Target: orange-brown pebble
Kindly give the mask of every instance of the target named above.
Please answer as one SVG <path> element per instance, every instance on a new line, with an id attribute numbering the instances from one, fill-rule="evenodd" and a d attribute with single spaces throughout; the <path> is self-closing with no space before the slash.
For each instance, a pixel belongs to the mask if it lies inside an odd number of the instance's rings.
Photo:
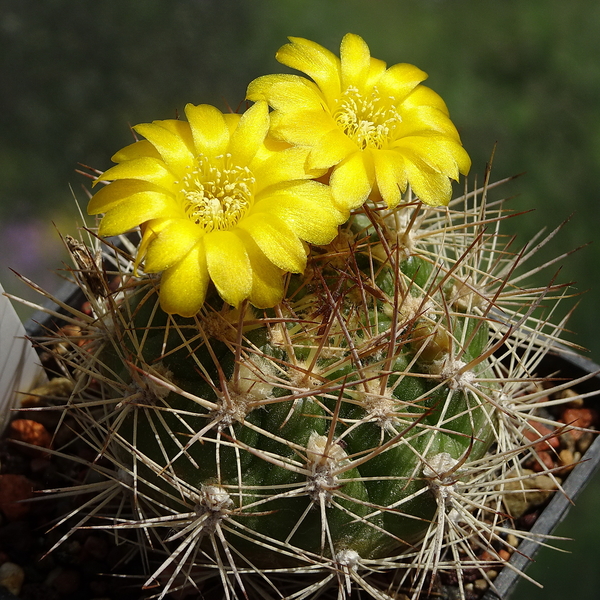
<path id="1" fill-rule="evenodd" d="M 8 435 L 10 439 L 16 440 L 36 446 L 40 448 L 51 448 L 52 437 L 46 428 L 41 424 L 35 421 L 27 419 L 17 419 L 11 423 Z M 24 453 L 32 457 L 45 456 L 49 456 L 48 453 L 31 448 L 21 447 L 20 450 Z"/>
<path id="2" fill-rule="evenodd" d="M 504 549 L 499 550 L 498 554 L 503 561 L 507 561 L 510 559 L 511 555 L 508 550 Z"/>
<path id="3" fill-rule="evenodd" d="M 554 454 L 547 450 L 537 451 L 537 457 L 540 459 L 538 460 L 533 459 L 531 467 L 535 472 L 542 472 L 548 469 L 552 469 L 556 466 L 554 456 Z"/>
<path id="4" fill-rule="evenodd" d="M 590 427 L 594 421 L 594 411 L 588 408 L 566 408 L 563 413 L 561 420 L 563 423 L 571 425 L 575 427 L 586 428 Z M 580 431 L 574 430 L 570 432 L 573 438 L 576 440 L 580 438 L 584 432 Z"/>
<path id="5" fill-rule="evenodd" d="M 30 504 L 22 501 L 33 497 L 33 484 L 25 476 L 14 474 L 4 474 L 0 476 L 0 509 L 8 521 L 16 521 L 26 516 L 30 510 Z"/>
<path id="6" fill-rule="evenodd" d="M 558 448 L 560 444 L 559 438 L 550 435 L 552 434 L 552 430 L 544 425 L 529 419 L 528 424 L 535 429 L 526 429 L 524 433 L 526 438 L 530 441 L 533 442 L 546 436 L 551 436 L 546 439 L 535 445 L 536 451 L 540 452 L 548 449 L 549 447 L 554 448 Z"/>

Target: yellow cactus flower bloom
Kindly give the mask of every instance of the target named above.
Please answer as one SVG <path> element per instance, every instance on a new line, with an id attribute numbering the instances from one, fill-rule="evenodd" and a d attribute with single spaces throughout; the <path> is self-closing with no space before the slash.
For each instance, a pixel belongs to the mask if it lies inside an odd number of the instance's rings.
<path id="1" fill-rule="evenodd" d="M 249 85 L 247 96 L 252 101 L 266 100 L 274 110 L 272 117 L 272 134 L 290 144 L 310 147 L 306 166 L 311 169 L 330 170 L 330 183 L 336 205 L 348 209 L 358 208 L 372 193 L 375 199 L 383 198 L 389 207 L 397 205 L 409 184 L 420 200 L 432 206 L 447 205 L 451 196 L 451 179 L 458 180 L 459 173 L 468 174 L 470 160 L 450 119 L 447 108 L 440 96 L 420 83 L 428 77 L 423 71 L 409 64 L 397 64 L 387 68 L 385 62 L 371 57 L 367 44 L 357 35 L 347 33 L 342 40 L 339 58 L 317 43 L 301 38 L 289 37 L 290 43 L 283 46 L 276 55 L 278 61 L 309 76 L 312 81 L 297 75 L 269 75 L 258 78 Z"/>
<path id="2" fill-rule="evenodd" d="M 90 199 L 88 214 L 105 213 L 99 226 L 99 234 L 105 236 L 118 235 L 140 225 L 143 233 L 137 260 L 143 260 L 146 273 L 161 272 L 160 299 L 163 311 L 188 317 L 197 313 L 203 304 L 211 279 L 222 299 L 236 307 L 246 298 L 259 308 L 272 307 L 281 300 L 283 293 L 283 273 L 303 272 L 306 262 L 306 243 L 327 244 L 337 235 L 337 226 L 347 219 L 348 213 L 335 207 L 328 186 L 311 180 L 305 168 L 307 150 L 267 138 L 269 127 L 269 110 L 266 102 L 258 102 L 243 114 L 225 114 L 210 105 L 186 105 L 185 112 L 188 121 L 166 120 L 135 126 L 135 131 L 145 138 L 121 150 L 112 158 L 117 164 L 101 175 L 96 182 L 111 181 Z"/>

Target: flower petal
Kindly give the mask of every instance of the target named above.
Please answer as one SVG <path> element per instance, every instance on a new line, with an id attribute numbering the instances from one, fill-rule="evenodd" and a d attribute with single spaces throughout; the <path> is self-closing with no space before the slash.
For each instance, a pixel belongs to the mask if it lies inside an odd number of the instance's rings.
<path id="1" fill-rule="evenodd" d="M 427 165 L 421 162 L 413 162 L 407 159 L 406 166 L 409 182 L 413 191 L 420 200 L 428 205 L 435 206 L 447 205 L 450 199 L 452 190 L 450 180 L 446 175 L 435 172 Z"/>
<path id="2" fill-rule="evenodd" d="M 454 125 L 446 113 L 436 108 L 428 106 L 420 106 L 401 110 L 403 121 L 394 129 L 394 136 L 397 138 L 414 135 L 421 135 L 440 134 L 452 138 L 457 142 L 460 142 L 459 135 Z"/>
<path id="3" fill-rule="evenodd" d="M 338 127 L 328 132 L 324 135 L 315 143 L 308 156 L 307 165 L 307 169 L 327 169 L 335 165 L 348 156 L 358 150 L 358 146 L 346 135 Z"/>
<path id="4" fill-rule="evenodd" d="M 90 200 L 88 207 L 88 214 L 93 215 L 107 212 L 125 200 L 129 198 L 135 197 L 137 202 L 143 203 L 146 198 L 152 200 L 156 196 L 165 196 L 166 190 L 147 182 L 130 179 L 126 179 L 113 182 L 99 189 Z"/>
<path id="5" fill-rule="evenodd" d="M 208 272 L 202 239 L 200 240 L 181 261 L 163 273 L 161 277 L 160 292 L 160 301 L 161 307 L 167 314 L 178 314 L 184 317 L 191 317 L 198 313 L 204 302 L 209 281 Z"/>
<path id="6" fill-rule="evenodd" d="M 226 124 L 222 113 L 216 108 L 212 106 L 204 104 L 196 106 L 188 103 L 185 108 L 185 113 L 188 119 L 192 134 L 195 148 L 197 153 L 203 154 L 211 158 L 224 154 L 227 150 L 230 139 L 229 129 Z"/>
<path id="7" fill-rule="evenodd" d="M 111 158 L 112 162 L 118 163 L 144 157 L 152 157 L 161 160 L 161 156 L 155 147 L 147 140 L 140 140 L 123 148 L 113 155 Z"/>
<path id="8" fill-rule="evenodd" d="M 365 202 L 371 190 L 375 178 L 374 171 L 371 164 L 369 164 L 370 153 L 366 151 L 354 153 L 334 167 L 330 180 L 334 201 L 337 206 L 343 209 L 350 210 L 357 208 Z"/>
<path id="9" fill-rule="evenodd" d="M 163 225 L 149 245 L 146 254 L 144 268 L 146 272 L 158 272 L 166 270 L 181 260 L 198 242 L 204 233 L 202 229 L 187 219 L 171 219 L 168 223 Z M 144 237 L 150 233 L 145 231 Z"/>
<path id="10" fill-rule="evenodd" d="M 377 82 L 377 86 L 380 93 L 384 96 L 393 97 L 395 103 L 401 102 L 423 81 L 428 77 L 426 73 L 415 66 L 405 63 L 400 63 L 392 66 L 384 72 Z"/>
<path id="11" fill-rule="evenodd" d="M 255 156 L 260 146 L 264 140 L 268 132 L 270 123 L 268 107 L 267 103 L 261 100 L 257 102 L 246 111 L 242 116 L 231 138 L 229 150 L 236 165 L 243 166 L 247 166 Z"/>
<path id="12" fill-rule="evenodd" d="M 296 182 L 273 192 L 273 194 L 257 203 L 255 210 L 276 216 L 282 221 L 286 223 L 296 236 L 303 240 L 313 244 L 326 244 L 331 242 L 338 232 L 338 226 L 345 222 L 349 216 L 347 211 L 342 212 L 335 207 L 332 201 L 331 191 L 329 187 L 314 181 Z"/>
<path id="13" fill-rule="evenodd" d="M 303 272 L 306 264 L 306 254 L 304 246 L 298 237 L 290 227 L 280 219 L 274 216 L 263 213 L 250 214 L 237 225 L 250 234 L 256 243 L 269 260 L 281 269 L 291 272 Z"/>
<path id="14" fill-rule="evenodd" d="M 261 194 L 263 190 L 282 182 L 287 182 L 293 180 L 306 179 L 322 175 L 323 173 L 310 172 L 306 167 L 306 162 L 309 149 L 304 147 L 297 146 L 278 151 L 253 162 L 251 168 L 256 180 L 255 187 L 255 196 Z"/>
<path id="15" fill-rule="evenodd" d="M 162 160 L 151 157 L 146 156 L 122 162 L 114 166 L 106 171 L 94 181 L 93 186 L 102 181 L 111 181 L 127 179 L 143 180 L 157 185 L 164 188 L 168 188 L 173 185 L 174 181 L 173 175 L 166 167 Z"/>
<path id="16" fill-rule="evenodd" d="M 135 195 L 128 198 L 107 211 L 100 224 L 98 231 L 99 235 L 104 236 L 109 236 L 118 235 L 130 230 L 149 220 L 162 217 L 173 217 L 175 210 L 173 199 L 164 194 L 156 194 L 145 193 L 142 201 Z"/>
<path id="17" fill-rule="evenodd" d="M 340 48 L 341 66 L 341 82 L 343 91 L 351 85 L 360 89 L 365 85 L 369 71 L 370 65 L 370 54 L 369 47 L 361 37 L 355 34 L 348 33 L 343 37 Z"/>
<path id="18" fill-rule="evenodd" d="M 381 196 L 389 208 L 393 208 L 400 202 L 402 193 L 406 190 L 407 184 L 407 176 L 402 155 L 393 151 L 385 150 L 373 151 L 373 158 L 377 187 Z"/>
<path id="19" fill-rule="evenodd" d="M 290 43 L 281 47 L 276 55 L 277 60 L 287 66 L 302 71 L 312 78 L 324 94 L 329 103 L 340 94 L 340 59 L 331 52 L 320 45 L 307 39 L 295 37 L 289 37 Z"/>
<path id="20" fill-rule="evenodd" d="M 251 303 L 258 308 L 269 308 L 274 306 L 280 302 L 284 295 L 283 276 L 283 272 L 270 261 L 246 232 L 240 230 L 239 234 L 243 241 L 246 248 L 251 265 L 252 271 L 252 287 L 249 298 Z"/>
<path id="21" fill-rule="evenodd" d="M 336 123 L 329 113 L 321 109 L 317 111 L 300 111 L 293 113 L 282 113 L 277 111 L 272 114 L 271 121 L 272 125 L 271 130 L 273 135 L 290 143 L 296 145 L 307 145 L 311 146 L 325 134 L 337 127 Z"/>
<path id="22" fill-rule="evenodd" d="M 385 62 L 381 60 L 371 57 L 370 60 L 370 66 L 368 76 L 365 84 L 368 90 L 372 89 L 374 85 L 378 84 L 380 79 L 382 75 L 385 71 L 387 66 Z"/>
<path id="23" fill-rule="evenodd" d="M 432 169 L 457 181 L 460 173 L 467 174 L 470 167 L 470 158 L 462 146 L 454 140 L 446 137 L 429 135 L 430 136 L 410 136 L 397 141 L 394 145 L 394 149 L 414 161 L 414 157 L 425 163 Z"/>
<path id="24" fill-rule="evenodd" d="M 183 138 L 170 130 L 174 127 L 165 127 L 161 121 L 156 121 L 152 123 L 146 123 L 135 126 L 134 130 L 153 144 L 168 167 L 178 175 L 184 172 L 185 167 L 193 163 L 193 156 L 191 152 Z M 181 124 L 181 128 L 189 128 L 188 124 L 184 122 L 176 122 Z"/>
<path id="25" fill-rule="evenodd" d="M 450 114 L 444 101 L 438 94 L 428 87 L 423 85 L 419 85 L 403 100 L 402 105 L 404 109 L 417 108 L 423 106 L 427 106 L 438 109 L 447 116 Z"/>
<path id="26" fill-rule="evenodd" d="M 221 297 L 230 304 L 237 307 L 245 299 L 250 295 L 252 284 L 252 270 L 245 246 L 236 233 L 229 231 L 213 231 L 205 236 L 204 241 L 206 256 L 206 261 L 210 277 L 214 283 Z"/>
<path id="27" fill-rule="evenodd" d="M 267 101 L 272 108 L 287 112 L 301 110 L 320 110 L 324 103 L 324 97 L 314 82 L 300 76 L 288 74 L 290 75 L 268 75 L 257 78 L 248 86 L 247 98 L 255 102 L 261 100 Z"/>

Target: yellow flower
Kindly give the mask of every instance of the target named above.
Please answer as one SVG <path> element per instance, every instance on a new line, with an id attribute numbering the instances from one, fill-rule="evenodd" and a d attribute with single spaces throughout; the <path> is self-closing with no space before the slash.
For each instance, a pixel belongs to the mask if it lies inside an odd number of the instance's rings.
<path id="1" fill-rule="evenodd" d="M 145 272 L 162 272 L 160 291 L 161 306 L 167 313 L 191 316 L 198 312 L 204 301 L 210 279 L 225 301 L 235 306 L 247 298 L 258 308 L 272 307 L 283 298 L 283 272 L 303 272 L 306 262 L 306 243 L 328 244 L 337 233 L 337 226 L 346 220 L 347 214 L 334 206 L 329 187 L 311 180 L 305 168 L 306 150 L 267 138 L 269 115 L 267 103 L 258 102 L 243 115 L 222 113 L 210 105 L 187 105 L 185 111 L 188 121 L 168 120 L 139 125 L 133 129 L 145 138 L 121 150 L 112 159 L 117 163 L 96 181 L 112 181 L 93 196 L 88 207 L 89 214 L 105 213 L 99 227 L 99 234 L 106 236 L 121 234 L 141 224 L 143 234 L 137 261 L 144 260 Z"/>
<path id="2" fill-rule="evenodd" d="M 295 75 L 271 75 L 260 77 L 249 85 L 247 97 L 252 101 L 265 100 L 275 109 L 272 118 L 272 133 L 290 144 L 310 147 L 307 168 L 318 170 L 331 169 L 330 183 L 336 205 L 349 209 L 358 208 L 373 191 L 376 198 L 382 197 L 390 208 L 397 205 L 408 184 L 423 202 L 435 206 L 448 204 L 451 194 L 451 179 L 457 180 L 460 172 L 466 175 L 470 167 L 470 160 L 450 119 L 445 103 L 434 91 L 420 84 L 428 75 L 410 64 L 398 64 L 386 69 L 385 62 L 371 57 L 367 44 L 358 35 L 348 34 L 342 40 L 340 58 L 318 44 L 302 38 L 293 38 L 277 52 L 278 61 L 307 74 L 314 81 Z"/>

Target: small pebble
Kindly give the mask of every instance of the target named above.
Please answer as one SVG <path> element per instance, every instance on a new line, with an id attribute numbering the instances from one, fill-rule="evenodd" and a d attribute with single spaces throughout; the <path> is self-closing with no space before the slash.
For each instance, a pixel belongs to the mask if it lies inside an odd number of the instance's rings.
<path id="1" fill-rule="evenodd" d="M 519 518 L 527 513 L 530 508 L 543 504 L 552 494 L 556 487 L 556 482 L 550 477 L 546 475 L 538 475 L 519 480 L 511 481 L 509 478 L 504 487 L 506 492 L 503 499 L 504 505 L 511 516 L 515 518 Z M 532 471 L 523 469 L 522 475 L 533 474 Z"/>
<path id="2" fill-rule="evenodd" d="M 8 521 L 15 521 L 21 519 L 30 512 L 31 505 L 22 501 L 33 497 L 33 484 L 24 475 L 8 474 L 4 474 L 0 476 L 0 509 Z"/>
<path id="3" fill-rule="evenodd" d="M 573 452 L 569 449 L 564 449 L 560 451 L 559 456 L 560 463 L 565 467 L 573 467 L 576 461 L 575 460 Z M 570 468 L 566 468 L 560 472 L 567 472 L 571 470 Z"/>
<path id="4" fill-rule="evenodd" d="M 10 428 L 8 434 L 9 438 L 39 447 L 49 449 L 51 445 L 52 438 L 49 432 L 42 424 L 30 419 L 16 419 L 10 424 Z M 49 457 L 48 453 L 31 448 L 21 447 L 18 449 L 29 456 L 35 457 L 44 456 Z"/>
<path id="5" fill-rule="evenodd" d="M 58 567 L 50 572 L 45 582 L 48 585 L 55 589 L 61 596 L 73 594 L 78 591 L 81 583 L 81 577 L 78 571 L 74 569 Z"/>
<path id="6" fill-rule="evenodd" d="M 504 548 L 498 551 L 499 556 L 503 561 L 507 561 L 509 560 L 511 555 L 509 551 Z"/>
<path id="7" fill-rule="evenodd" d="M 479 591 L 483 591 L 487 590 L 488 586 L 488 582 L 484 579 L 479 579 L 475 580 L 474 585 L 475 589 Z"/>
<path id="8" fill-rule="evenodd" d="M 595 417 L 594 410 L 587 408 L 566 408 L 562 414 L 561 421 L 572 426 L 582 428 L 588 428 L 594 421 Z M 578 440 L 584 432 L 583 431 L 573 430 L 571 434 L 575 440 Z"/>
<path id="9" fill-rule="evenodd" d="M 508 545 L 513 548 L 516 549 L 519 543 L 519 539 L 513 534 L 508 534 L 506 540 Z"/>
<path id="10" fill-rule="evenodd" d="M 528 420 L 528 424 L 534 429 L 525 429 L 524 434 L 529 441 L 534 442 L 539 439 L 547 436 L 551 436 L 542 441 L 537 443 L 534 448 L 539 452 L 553 448 L 558 448 L 560 444 L 559 440 L 556 436 L 552 436 L 552 431 L 551 429 L 540 423 L 532 420 Z"/>
<path id="11" fill-rule="evenodd" d="M 576 447 L 579 453 L 585 453 L 588 449 L 592 443 L 596 436 L 597 432 L 593 432 L 576 432 L 582 434 L 578 438 L 576 442 Z"/>
<path id="12" fill-rule="evenodd" d="M 10 562 L 6 562 L 0 566 L 0 585 L 6 588 L 11 593 L 16 596 L 19 596 L 24 580 L 25 575 L 23 569 L 17 564 Z"/>
<path id="13" fill-rule="evenodd" d="M 73 382 L 66 378 L 62 377 L 58 377 L 52 379 L 42 386 L 34 389 L 29 394 L 25 395 L 21 401 L 21 407 L 26 408 L 45 406 L 49 405 L 47 399 L 54 400 L 57 398 L 68 398 L 73 390 Z"/>
<path id="14" fill-rule="evenodd" d="M 89 535 L 83 544 L 83 552 L 97 560 L 102 560 L 106 558 L 110 549 L 108 541 L 103 537 L 96 535 Z"/>

